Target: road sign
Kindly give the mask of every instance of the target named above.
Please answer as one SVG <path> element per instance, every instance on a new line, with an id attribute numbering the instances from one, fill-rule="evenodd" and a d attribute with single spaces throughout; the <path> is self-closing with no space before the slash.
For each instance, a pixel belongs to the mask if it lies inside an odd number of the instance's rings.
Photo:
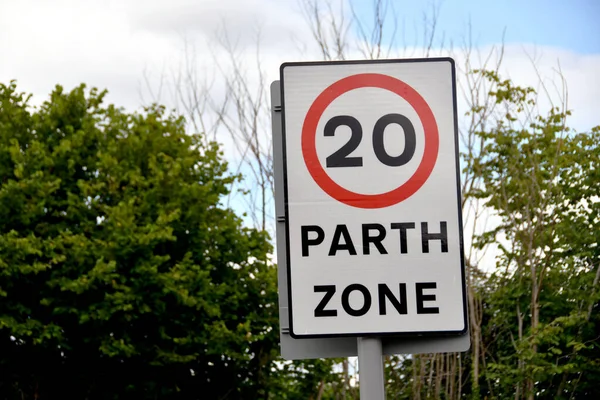
<path id="1" fill-rule="evenodd" d="M 273 156 L 275 195 L 275 206 L 277 218 L 276 231 L 278 275 L 280 343 L 281 355 L 284 359 L 290 360 L 349 357 L 358 355 L 358 338 L 352 337 L 294 338 L 290 336 L 289 313 L 288 283 L 286 236 L 286 227 L 285 208 L 283 190 L 283 159 L 280 81 L 274 81 L 271 85 L 271 110 L 273 137 Z M 424 336 L 404 337 L 386 336 L 382 338 L 382 351 L 384 355 L 453 352 L 462 352 L 468 350 L 470 346 L 470 339 L 468 330 L 464 335 L 454 336 Z"/>
<path id="2" fill-rule="evenodd" d="M 462 335 L 467 329 L 460 203 L 456 109 L 455 70 L 451 59 L 320 63 L 286 63 L 281 67 L 286 245 L 290 334 L 296 338 L 380 335 Z"/>

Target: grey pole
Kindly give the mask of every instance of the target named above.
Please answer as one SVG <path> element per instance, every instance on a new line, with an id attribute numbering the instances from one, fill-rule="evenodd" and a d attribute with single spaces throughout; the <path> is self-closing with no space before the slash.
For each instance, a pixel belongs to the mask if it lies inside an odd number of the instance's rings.
<path id="1" fill-rule="evenodd" d="M 380 337 L 359 337 L 357 340 L 359 371 L 360 400 L 385 400 L 384 379 L 384 372 L 382 352 L 382 342 Z"/>

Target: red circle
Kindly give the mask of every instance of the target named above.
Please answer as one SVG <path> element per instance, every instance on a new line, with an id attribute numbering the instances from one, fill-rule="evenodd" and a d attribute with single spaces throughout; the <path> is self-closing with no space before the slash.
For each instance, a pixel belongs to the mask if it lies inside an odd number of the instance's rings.
<path id="1" fill-rule="evenodd" d="M 419 93 L 403 81 L 387 75 L 372 73 L 364 73 L 350 76 L 337 81 L 325 89 L 315 100 L 310 107 L 303 123 L 301 142 L 304 161 L 311 175 L 317 184 L 328 194 L 335 199 L 350 206 L 368 209 L 387 207 L 398 203 L 408 198 L 421 188 L 430 175 L 436 162 L 439 145 L 439 139 L 438 128 L 433 113 L 427 103 Z M 415 110 L 424 128 L 425 140 L 424 153 L 421 161 L 416 171 L 405 183 L 393 190 L 379 194 L 362 194 L 350 191 L 339 185 L 329 177 L 318 159 L 316 148 L 316 136 L 317 126 L 324 110 L 337 98 L 348 91 L 364 87 L 372 87 L 391 91 L 406 100 Z"/>

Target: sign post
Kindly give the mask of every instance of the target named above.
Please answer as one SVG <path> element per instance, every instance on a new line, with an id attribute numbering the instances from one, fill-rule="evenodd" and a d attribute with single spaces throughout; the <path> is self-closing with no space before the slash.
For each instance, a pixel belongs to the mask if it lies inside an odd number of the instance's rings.
<path id="1" fill-rule="evenodd" d="M 357 339 L 359 368 L 360 395 L 360 399 L 385 400 L 384 375 L 384 370 L 382 354 L 382 343 L 380 338 L 376 337 L 361 337 Z"/>
<path id="2" fill-rule="evenodd" d="M 280 81 L 272 85 L 274 148 L 282 356 L 293 359 L 359 355 L 361 390 L 369 390 L 368 399 L 377 399 L 378 387 L 383 391 L 383 354 L 453 351 L 466 351 L 469 346 L 466 306 L 457 135 L 455 68 L 451 58 L 413 60 L 355 61 L 319 63 L 287 63 L 282 65 Z"/>

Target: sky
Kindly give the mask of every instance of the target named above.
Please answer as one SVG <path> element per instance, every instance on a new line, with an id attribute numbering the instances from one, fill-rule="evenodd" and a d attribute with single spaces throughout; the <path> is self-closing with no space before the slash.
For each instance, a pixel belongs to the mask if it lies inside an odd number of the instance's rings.
<path id="1" fill-rule="evenodd" d="M 484 0 L 446 0 L 430 4 L 424 8 L 438 7 L 440 16 L 439 30 L 446 33 L 450 38 L 460 36 L 465 33 L 465 26 L 470 25 L 476 42 L 480 45 L 487 45 L 497 43 L 503 34 L 506 43 L 533 44 L 567 49 L 580 54 L 600 54 L 600 27 L 597 22 L 600 15 L 600 0 L 498 0 L 494 1 Z M 418 20 L 423 11 L 423 2 L 395 2 L 400 5 L 404 14 L 409 6 L 408 13 L 413 20 Z"/>
<path id="2" fill-rule="evenodd" d="M 263 25 L 263 48 L 265 52 L 275 51 L 283 61 L 288 54 L 293 57 L 297 46 L 289 42 L 292 35 L 302 38 L 308 31 L 302 19 L 298 0 L 53 0 L 0 0 L 0 80 L 17 79 L 24 86 L 38 91 L 52 84 L 82 81 L 107 86 L 110 90 L 122 92 L 121 86 L 133 87 L 144 69 L 160 68 L 180 52 L 183 45 L 182 36 L 193 36 L 197 41 L 208 40 L 223 23 L 235 34 L 252 41 L 256 25 Z M 394 1 L 390 2 L 401 17 L 399 36 L 405 35 L 409 43 L 416 44 L 415 37 L 421 38 L 423 13 L 436 9 L 439 17 L 437 29 L 448 41 L 461 42 L 470 29 L 474 42 L 479 46 L 498 44 L 504 38 L 505 43 L 551 48 L 580 55 L 600 55 L 600 1 L 596 0 L 508 0 L 498 1 L 484 0 Z M 354 9 L 367 20 L 370 13 L 370 1 L 353 0 Z M 133 95 L 122 99 L 130 107 L 135 104 Z"/>
<path id="3" fill-rule="evenodd" d="M 69 89 L 81 83 L 109 90 L 108 101 L 129 110 L 136 110 L 154 100 L 176 108 L 174 78 L 188 67 L 202 81 L 217 82 L 209 88 L 213 97 L 220 99 L 219 66 L 227 70 L 226 54 L 216 38 L 225 31 L 236 45 L 238 59 L 246 69 L 251 83 L 257 80 L 255 65 L 256 44 L 260 42 L 260 57 L 267 82 L 277 79 L 281 62 L 321 59 L 301 10 L 301 0 L 0 0 L 0 82 L 5 83 L 16 78 L 19 89 L 33 94 L 33 104 L 38 104 L 47 98 L 54 85 L 60 84 Z M 485 57 L 494 46 L 504 45 L 502 74 L 518 83 L 540 88 L 540 78 L 549 85 L 550 97 L 560 96 L 561 88 L 553 86 L 560 70 L 568 85 L 568 105 L 574 112 L 569 124 L 578 130 L 587 130 L 599 124 L 600 90 L 600 0 L 459 0 L 421 1 L 389 0 L 398 17 L 393 56 L 422 56 L 425 32 L 431 31 L 432 15 L 437 16 L 431 55 L 448 55 L 448 48 L 460 49 L 469 43 L 475 56 Z M 372 19 L 371 0 L 331 0 L 333 13 L 338 16 L 355 12 L 367 27 Z M 235 157 L 231 140 L 224 136 L 222 140 L 229 158 Z M 350 42 L 360 42 L 360 32 L 355 27 L 347 33 Z M 393 32 L 391 18 L 386 26 L 384 43 L 390 43 Z M 360 59 L 360 53 L 351 48 L 349 56 Z M 464 58 L 464 54 L 457 50 L 457 58 Z M 264 131 L 269 134 L 268 121 Z"/>
<path id="4" fill-rule="evenodd" d="M 320 58 L 310 43 L 310 34 L 298 0 L 169 0 L 0 0 L 0 82 L 17 79 L 20 89 L 34 93 L 34 102 L 43 100 L 56 83 L 69 88 L 82 82 L 110 90 L 109 101 L 133 110 L 148 101 L 149 87 L 159 88 L 161 76 L 173 75 L 180 68 L 186 46 L 194 48 L 198 68 L 210 75 L 215 47 L 215 32 L 224 27 L 240 46 L 254 50 L 257 28 L 261 30 L 261 53 L 269 80 L 276 79 L 280 62 Z M 577 129 L 590 129 L 599 105 L 600 79 L 595 71 L 600 69 L 600 0 L 503 0 L 464 0 L 416 1 L 390 0 L 399 18 L 396 39 L 411 47 L 423 45 L 423 34 L 434 10 L 438 17 L 434 47 L 461 46 L 468 40 L 476 47 L 483 50 L 504 41 L 506 48 L 506 73 L 517 81 L 535 84 L 535 75 L 528 57 L 533 55 L 542 74 L 550 76 L 559 64 L 569 83 L 569 100 L 575 110 Z M 351 5 L 369 26 L 371 7 L 369 0 L 352 0 Z M 348 0 L 343 0 L 344 12 L 351 10 Z M 333 0 L 334 12 L 339 12 L 338 1 Z M 358 32 L 349 31 L 349 37 L 358 37 Z M 168 104 L 167 95 L 158 99 Z M 424 24 L 424 14 L 429 15 Z"/>

